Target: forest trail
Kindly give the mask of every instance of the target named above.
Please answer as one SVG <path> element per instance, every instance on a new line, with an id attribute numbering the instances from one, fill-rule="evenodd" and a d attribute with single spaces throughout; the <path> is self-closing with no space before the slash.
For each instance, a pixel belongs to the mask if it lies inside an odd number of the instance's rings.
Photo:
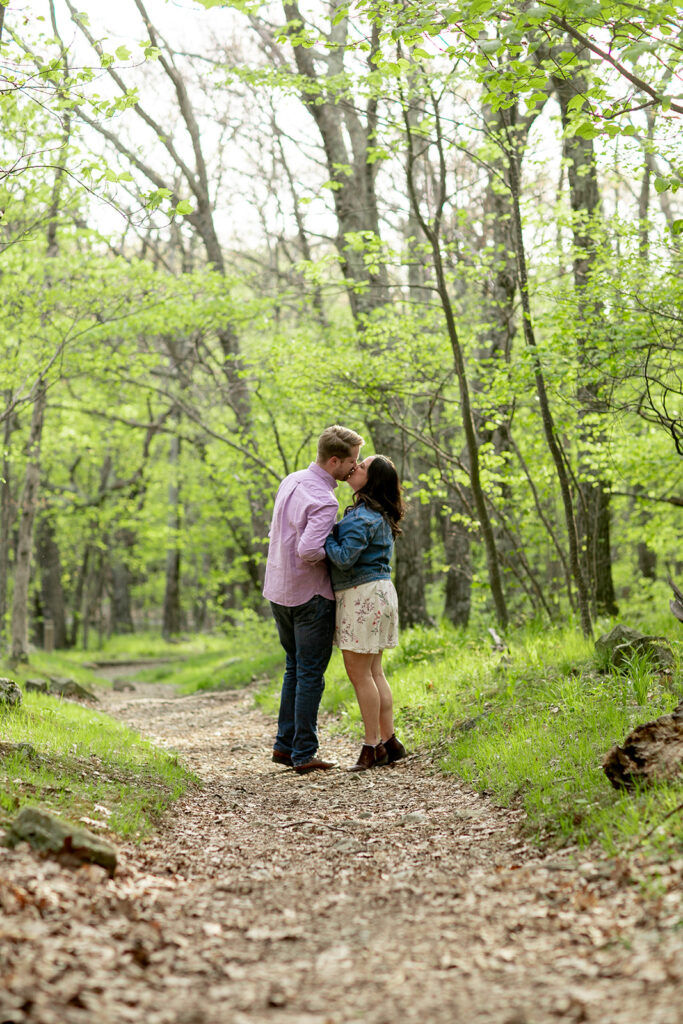
<path id="1" fill-rule="evenodd" d="M 342 769 L 302 776 L 270 762 L 274 723 L 254 708 L 251 690 L 173 698 L 139 686 L 135 694 L 108 692 L 102 707 L 162 746 L 173 748 L 202 779 L 172 810 L 158 836 L 141 847 L 123 846 L 119 871 L 112 881 L 94 866 L 71 872 L 20 849 L 2 854 L 5 879 L 24 900 L 0 920 L 5 977 L 0 985 L 0 1021 L 16 1024 L 220 1024 L 548 1024 L 555 1021 L 612 1024 L 679 1024 L 682 1018 L 683 934 L 671 928 L 680 897 L 673 884 L 661 900 L 646 899 L 624 876 L 624 866 L 573 850 L 542 857 L 519 837 L 520 812 L 502 811 L 418 757 L 358 775 L 342 770 L 356 759 L 357 746 L 321 727 L 321 755 L 337 759 Z"/>

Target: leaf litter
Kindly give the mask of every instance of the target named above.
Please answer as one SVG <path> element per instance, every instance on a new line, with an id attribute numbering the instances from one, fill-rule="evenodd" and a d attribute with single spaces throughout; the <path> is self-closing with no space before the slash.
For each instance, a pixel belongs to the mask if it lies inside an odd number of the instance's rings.
<path id="1" fill-rule="evenodd" d="M 138 684 L 135 694 L 108 692 L 105 709 L 161 746 L 174 750 L 201 779 L 167 814 L 156 836 L 142 845 L 122 844 L 116 877 L 91 864 L 73 872 L 35 856 L 26 846 L 0 851 L 0 1021 L 18 1024 L 245 1024 L 394 1024 L 399 1020 L 408 1024 L 547 1024 L 554 1021 L 612 1024 L 679 1024 L 683 971 L 681 916 L 681 862 L 667 865 L 604 859 L 598 850 L 541 853 L 524 841 L 521 811 L 502 809 L 439 771 L 420 753 L 394 765 L 364 773 L 345 772 L 358 753 L 347 737 L 330 736 L 323 721 L 321 754 L 339 762 L 340 769 L 302 776 L 270 762 L 274 723 L 254 707 L 251 690 L 168 698 L 169 690 Z M 106 807 L 93 807 L 93 822 L 106 827 Z M 657 875 L 657 897 L 640 882 Z"/>

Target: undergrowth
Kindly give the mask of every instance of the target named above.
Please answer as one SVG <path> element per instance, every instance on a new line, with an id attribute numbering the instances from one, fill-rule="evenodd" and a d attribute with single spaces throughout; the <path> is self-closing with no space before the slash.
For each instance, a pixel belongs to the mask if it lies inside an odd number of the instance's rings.
<path id="1" fill-rule="evenodd" d="M 194 778 L 179 762 L 176 755 L 158 749 L 122 724 L 88 707 L 42 694 L 26 693 L 20 707 L 0 712 L 0 826 L 6 826 L 22 807 L 30 804 L 83 823 L 90 828 L 137 840 L 148 834 L 154 827 L 162 812 L 188 788 Z"/>
<path id="2" fill-rule="evenodd" d="M 633 793 L 616 792 L 602 770 L 603 755 L 637 725 L 671 711 L 683 696 L 683 678 L 680 667 L 671 675 L 658 675 L 644 658 L 635 658 L 622 671 L 599 672 L 592 645 L 573 623 L 557 629 L 536 623 L 509 634 L 507 652 L 495 652 L 488 637 L 442 625 L 439 629 L 415 628 L 402 634 L 398 648 L 385 654 L 386 672 L 394 693 L 396 732 L 411 748 L 431 748 L 440 766 L 505 806 L 522 806 L 526 812 L 528 833 L 544 845 L 587 845 L 598 840 L 612 856 L 642 842 L 667 858 L 683 848 L 683 813 L 665 817 L 683 801 L 683 782 L 662 784 Z M 360 714 L 339 653 L 334 653 L 327 675 L 322 707 L 336 717 L 336 728 L 361 734 Z M 265 711 L 276 712 L 279 686 L 264 687 L 257 699 Z M 675 631 L 660 622 L 658 633 Z M 599 632 L 607 632 L 611 623 L 602 623 Z M 681 643 L 671 640 L 675 652 Z"/>
<path id="3" fill-rule="evenodd" d="M 677 660 L 673 674 L 657 674 L 647 660 L 638 656 L 618 671 L 598 664 L 592 643 L 583 637 L 575 622 L 552 628 L 536 622 L 508 633 L 506 651 L 495 651 L 486 631 L 417 627 L 403 632 L 398 647 L 384 657 L 395 700 L 396 732 L 412 749 L 429 748 L 444 771 L 455 774 L 502 805 L 524 807 L 529 835 L 543 845 L 587 845 L 598 840 L 611 856 L 640 846 L 665 859 L 683 848 L 683 782 L 662 784 L 632 793 L 616 792 L 602 770 L 603 755 L 637 725 L 672 710 L 683 696 L 683 678 L 675 624 L 664 620 L 634 624 L 647 632 L 668 635 Z M 1 761 L 0 825 L 23 803 L 36 798 L 48 807 L 72 806 L 89 818 L 95 805 L 111 810 L 107 818 L 110 829 L 124 835 L 144 835 L 157 815 L 190 781 L 174 757 L 154 749 L 119 724 L 73 704 L 29 694 L 21 711 L 5 715 L 1 724 L 11 723 L 11 740 L 32 742 L 39 752 L 38 765 L 17 754 Z M 224 636 L 190 637 L 172 645 L 149 637 L 116 638 L 99 651 L 34 656 L 30 671 L 69 676 L 93 687 L 93 660 L 120 661 L 124 677 L 126 662 L 149 659 L 155 662 L 135 670 L 135 679 L 171 683 L 177 693 L 239 687 L 257 679 L 256 701 L 268 714 L 277 715 L 283 656 L 272 621 L 253 618 Z M 361 735 L 360 714 L 339 653 L 335 650 L 327 674 L 322 708 L 332 714 L 332 728 Z M 596 635 L 609 630 L 611 622 L 598 625 Z"/>

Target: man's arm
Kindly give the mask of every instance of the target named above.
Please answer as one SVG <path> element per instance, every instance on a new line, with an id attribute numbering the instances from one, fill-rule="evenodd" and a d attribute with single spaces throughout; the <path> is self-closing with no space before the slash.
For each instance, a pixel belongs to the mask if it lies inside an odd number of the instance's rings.
<path id="1" fill-rule="evenodd" d="M 306 562 L 315 563 L 322 561 L 325 557 L 325 542 L 335 523 L 338 507 L 336 503 L 309 510 L 307 517 L 306 524 L 297 544 L 297 554 L 300 559 Z"/>
<path id="2" fill-rule="evenodd" d="M 373 522 L 357 515 L 351 515 L 344 518 L 339 524 L 338 537 L 332 535 L 328 537 L 324 547 L 330 560 L 338 569 L 345 570 L 351 568 L 356 562 L 362 553 L 368 546 L 378 529 L 379 521 Z"/>

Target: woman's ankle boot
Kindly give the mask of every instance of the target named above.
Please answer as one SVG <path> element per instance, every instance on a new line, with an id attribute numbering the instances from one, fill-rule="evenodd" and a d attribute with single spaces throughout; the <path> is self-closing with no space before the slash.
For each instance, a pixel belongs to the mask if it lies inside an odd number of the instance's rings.
<path id="1" fill-rule="evenodd" d="M 363 744 L 358 760 L 349 770 L 352 771 L 364 771 L 374 767 L 384 765 L 388 763 L 389 757 L 384 745 L 380 743 L 375 746 L 368 744 Z"/>
<path id="2" fill-rule="evenodd" d="M 403 744 L 393 735 L 383 743 L 388 756 L 388 763 L 392 763 L 406 757 L 407 753 Z"/>

